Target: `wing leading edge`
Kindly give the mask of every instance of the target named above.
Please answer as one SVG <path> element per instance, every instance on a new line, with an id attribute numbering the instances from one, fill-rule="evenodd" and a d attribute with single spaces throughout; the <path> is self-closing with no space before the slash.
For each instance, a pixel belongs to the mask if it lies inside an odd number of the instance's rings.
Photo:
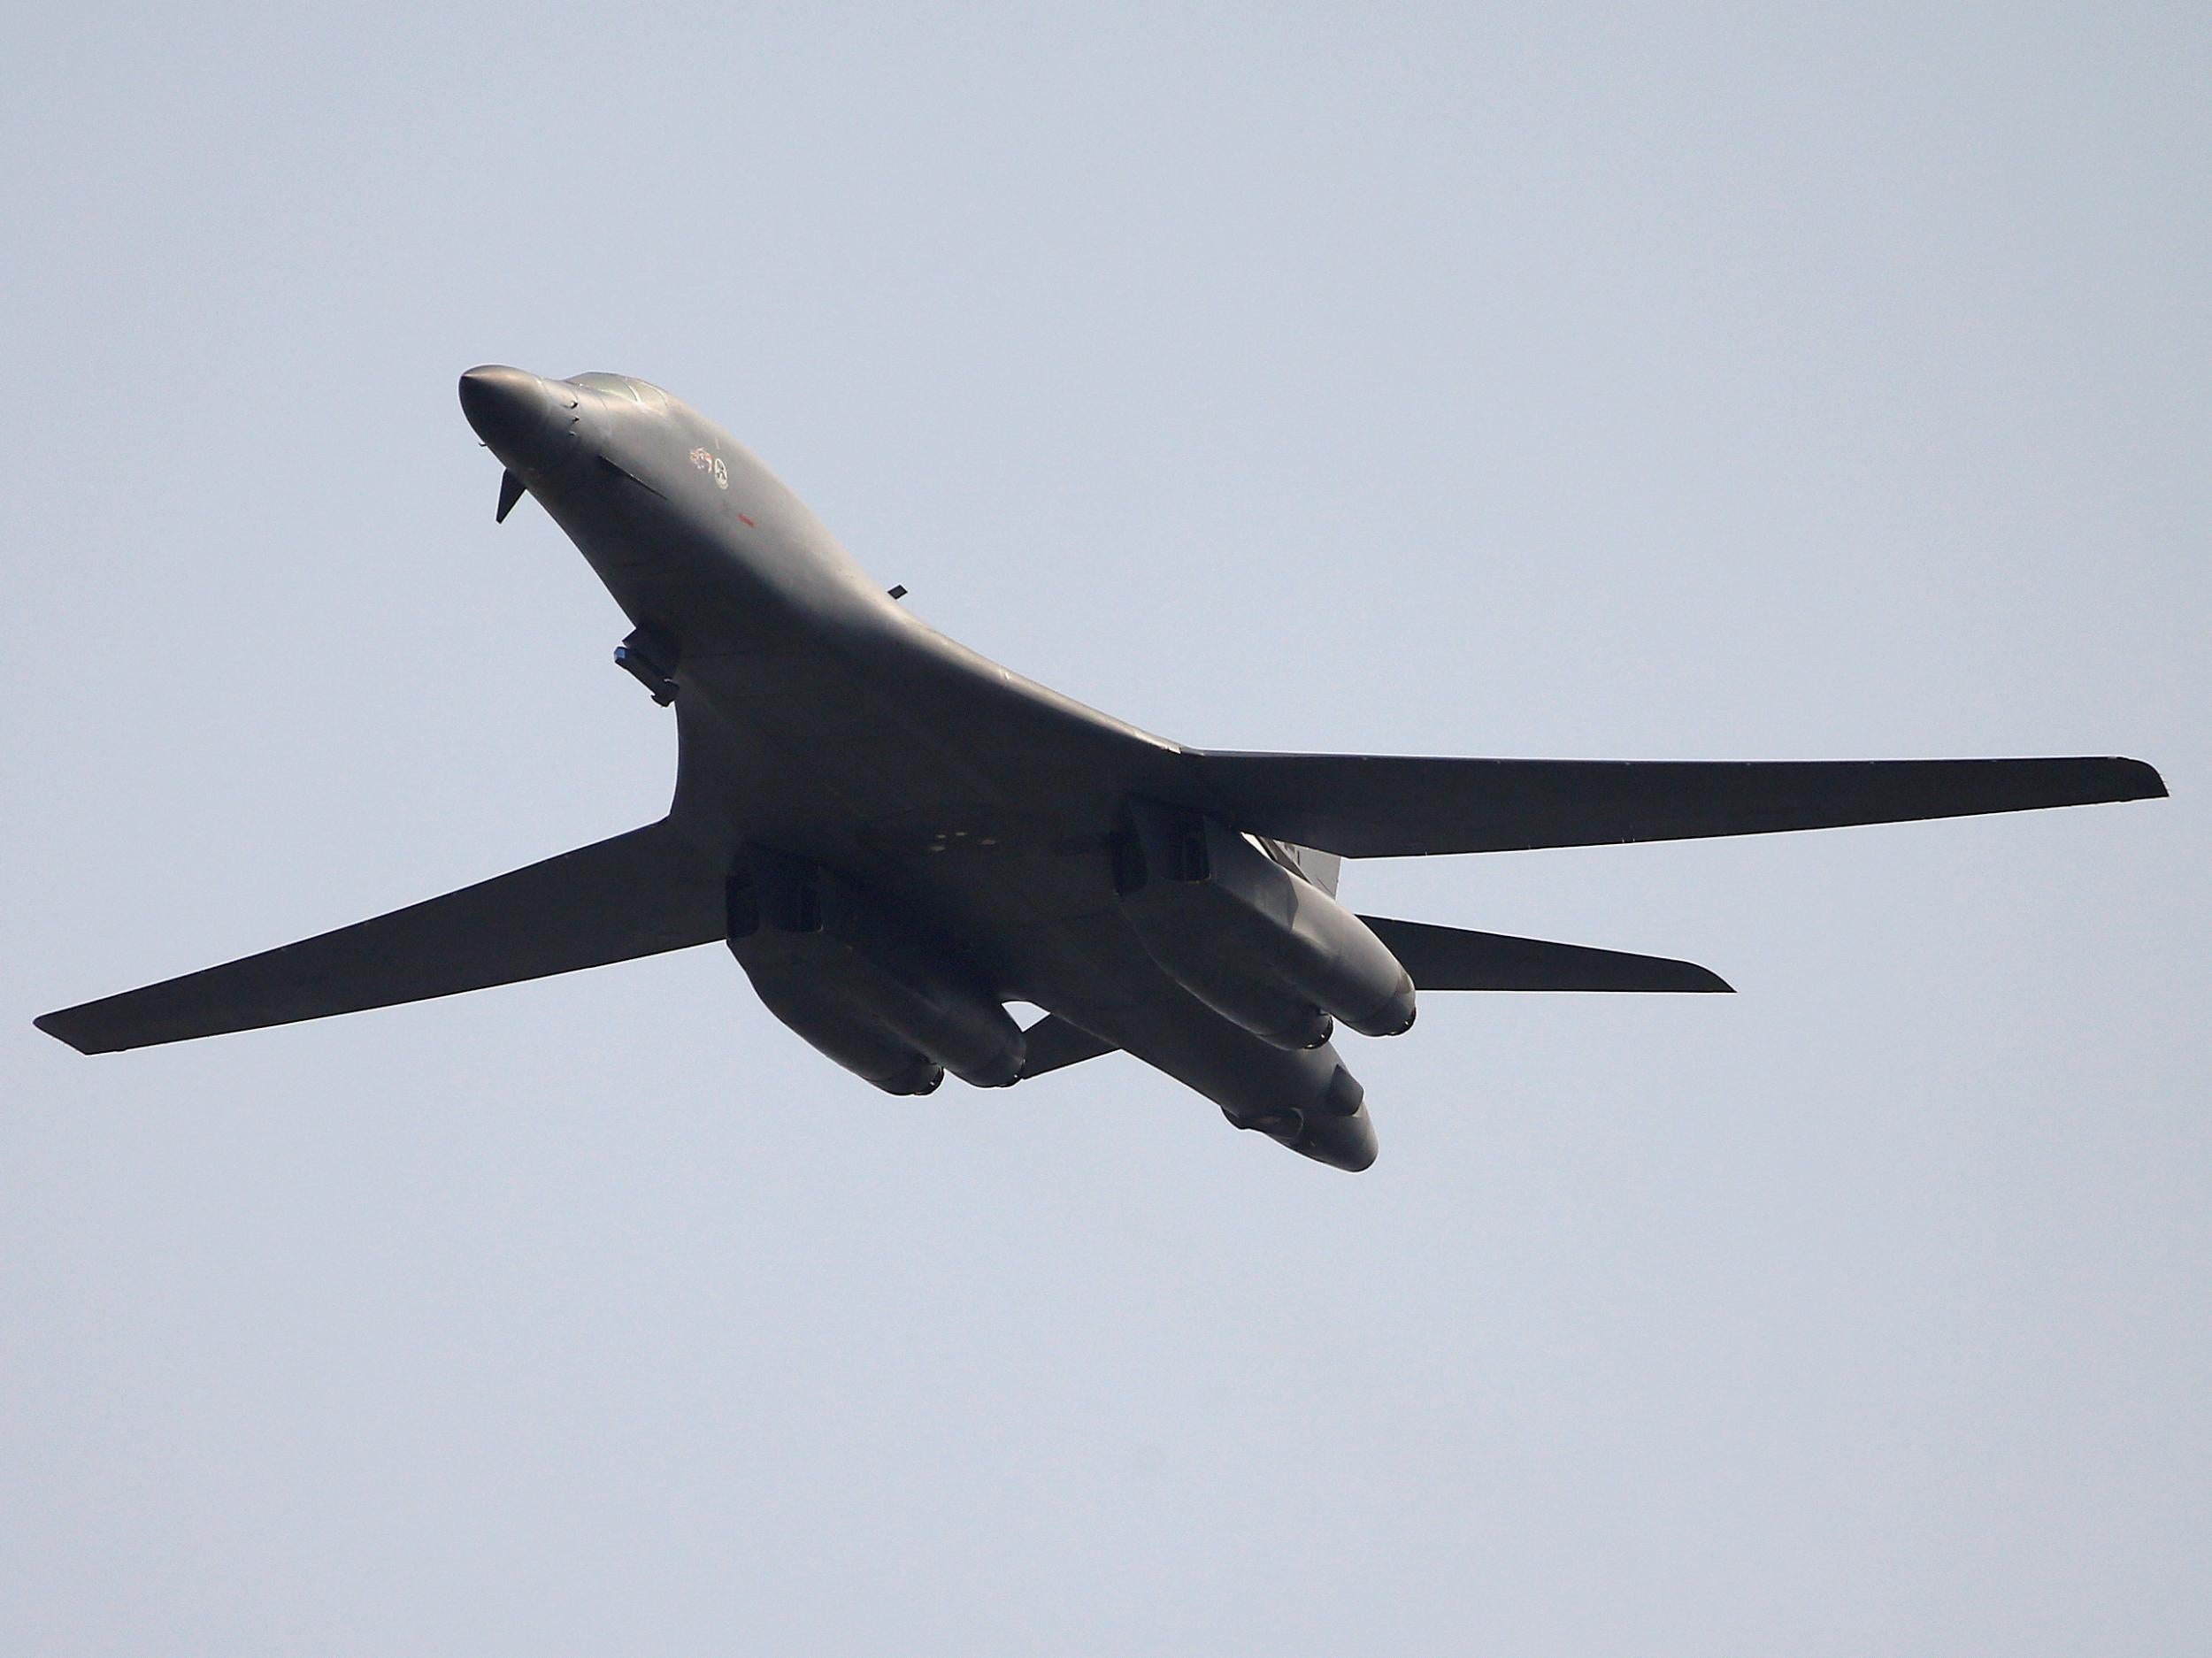
<path id="1" fill-rule="evenodd" d="M 1762 833 L 2023 810 L 2164 796 L 2167 791 L 2156 770 L 2139 760 L 2112 757 L 1824 762 L 1650 762 L 1495 759 L 1187 751 L 1176 779 L 1194 804 L 1218 813 L 1238 827 L 1351 858 L 1458 854 Z"/>
<path id="2" fill-rule="evenodd" d="M 388 914 L 216 967 L 44 1015 L 36 1025 L 87 1055 L 127 1049 L 438 997 L 661 953 L 720 939 L 726 931 L 723 880 L 690 844 L 664 820 Z"/>

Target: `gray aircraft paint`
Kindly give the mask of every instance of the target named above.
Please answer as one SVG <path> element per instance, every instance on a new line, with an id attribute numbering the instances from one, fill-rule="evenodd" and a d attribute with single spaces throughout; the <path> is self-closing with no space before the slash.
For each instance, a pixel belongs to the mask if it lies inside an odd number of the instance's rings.
<path id="1" fill-rule="evenodd" d="M 1118 1047 L 1208 1097 L 1230 1118 L 1335 1167 L 1365 1169 L 1377 1146 L 1361 1090 L 1330 1041 L 1281 1047 L 1223 1016 L 1237 999 L 1203 991 L 1209 970 L 1307 986 L 1290 952 L 1365 963 L 1371 1012 L 1400 962 L 1419 988 L 1709 991 L 1728 986 L 1693 964 L 1378 918 L 1353 918 L 1333 902 L 1337 860 L 1748 833 L 2143 798 L 2165 792 L 2148 765 L 2122 759 L 1719 764 L 1485 760 L 1211 753 L 1182 748 L 1021 678 L 927 626 L 863 571 L 808 508 L 743 446 L 675 398 L 639 380 L 597 373 L 560 381 L 490 365 L 462 377 L 464 411 L 504 467 L 496 511 L 503 519 L 526 489 L 566 532 L 634 626 L 623 664 L 676 711 L 680 774 L 665 820 L 450 895 L 245 960 L 42 1017 L 39 1025 L 87 1052 L 108 1051 L 424 998 L 708 942 L 732 933 L 738 893 L 791 859 L 826 872 L 854 922 L 852 948 L 932 1008 L 976 1078 L 1032 1077 Z M 1145 935 L 1122 870 L 1134 821 L 1164 810 L 1205 826 L 1217 864 L 1248 857 L 1250 937 Z M 848 1010 L 868 985 L 831 986 L 841 958 L 833 935 L 817 955 L 765 952 L 733 935 L 731 948 L 781 1017 L 856 1070 L 809 986 Z M 1034 1002 L 1052 1017 L 1002 1046 L 986 1029 L 1008 1001 Z M 934 1078 L 884 1064 L 875 1080 L 895 1092 L 925 1092 Z M 1399 971 L 1403 1006 L 1371 1028 L 1402 1030 L 1413 1006 Z M 1320 1007 L 1302 1040 L 1332 1023 Z"/>

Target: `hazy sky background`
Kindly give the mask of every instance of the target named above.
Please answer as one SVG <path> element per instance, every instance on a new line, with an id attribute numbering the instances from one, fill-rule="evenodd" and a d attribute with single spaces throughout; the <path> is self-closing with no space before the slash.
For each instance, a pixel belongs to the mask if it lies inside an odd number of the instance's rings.
<path id="1" fill-rule="evenodd" d="M 0 95 L 7 853 L 0 870 L 0 1650 L 27 1654 L 2201 1654 L 2212 1638 L 2212 1116 L 2206 1078 L 2212 382 L 2212 25 L 2200 5 L 1639 9 L 745 10 L 16 7 Z M 1432 997 L 1407 1040 L 1350 1043 L 1383 1142 L 1364 1177 L 1304 1163 L 1118 1055 L 1010 1091 L 887 1100 L 775 1025 L 718 948 L 326 1023 L 88 1061 L 31 1029 L 34 1013 L 318 932 L 644 822 L 666 803 L 673 725 L 608 659 L 626 624 L 535 507 L 494 528 L 496 470 L 460 418 L 455 376 L 481 360 L 657 380 L 745 438 L 920 614 L 1011 665 L 1171 737 L 1223 747 L 1680 758 L 2134 753 L 2163 767 L 2172 802 L 1802 836 L 1354 866 L 1346 893 L 1368 910 L 1695 958 L 1736 983 L 1736 998 Z"/>

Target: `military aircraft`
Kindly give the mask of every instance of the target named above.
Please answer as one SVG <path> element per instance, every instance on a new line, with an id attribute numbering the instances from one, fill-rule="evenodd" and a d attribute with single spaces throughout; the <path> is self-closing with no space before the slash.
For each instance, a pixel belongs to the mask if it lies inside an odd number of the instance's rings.
<path id="1" fill-rule="evenodd" d="M 724 940 L 771 1012 L 826 1056 L 891 1094 L 927 1094 L 949 1073 L 975 1086 L 1003 1086 L 1120 1048 L 1216 1102 L 1229 1121 L 1337 1169 L 1365 1170 L 1378 1146 L 1362 1089 L 1333 1046 L 1334 1027 L 1388 1038 L 1414 1025 L 1417 992 L 1469 990 L 1722 992 L 1730 986 L 1691 963 L 1355 914 L 1336 897 L 1340 861 L 1770 833 L 2163 796 L 2155 770 L 2127 758 L 1727 763 L 1443 758 L 1197 750 L 1152 735 L 1007 671 L 928 626 L 864 572 L 807 507 L 741 444 L 678 399 L 638 379 L 595 372 L 561 380 L 491 365 L 461 377 L 463 412 L 503 468 L 495 516 L 503 522 L 526 491 L 573 541 L 634 626 L 614 658 L 675 717 L 680 757 L 672 804 L 660 821 L 425 902 L 253 956 L 40 1017 L 37 1026 L 90 1055 L 389 1006 Z M 1047 1010 L 1024 1030 L 1008 1002 Z"/>

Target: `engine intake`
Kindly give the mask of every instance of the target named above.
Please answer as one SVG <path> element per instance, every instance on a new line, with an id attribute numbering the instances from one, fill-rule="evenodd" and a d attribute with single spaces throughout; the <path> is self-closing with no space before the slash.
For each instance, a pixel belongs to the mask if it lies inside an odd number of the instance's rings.
<path id="1" fill-rule="evenodd" d="M 749 845 L 741 851 L 727 884 L 728 946 L 769 1010 L 826 1056 L 891 1094 L 927 1094 L 948 1071 L 978 1086 L 1005 1086 L 1018 1079 L 1025 1053 L 1023 1033 L 1001 1003 L 956 969 L 952 953 L 846 877 L 812 862 Z"/>
<path id="2" fill-rule="evenodd" d="M 1328 1040 L 1336 1020 L 1367 1036 L 1394 1035 L 1410 1027 L 1416 1014 L 1415 986 L 1403 966 L 1364 923 L 1323 889 L 1283 867 L 1250 838 L 1196 810 L 1133 797 L 1128 803 L 1128 823 L 1115 849 L 1115 877 L 1122 908 L 1154 961 L 1184 989 L 1225 1017 L 1280 1048 L 1315 1048 Z"/>

